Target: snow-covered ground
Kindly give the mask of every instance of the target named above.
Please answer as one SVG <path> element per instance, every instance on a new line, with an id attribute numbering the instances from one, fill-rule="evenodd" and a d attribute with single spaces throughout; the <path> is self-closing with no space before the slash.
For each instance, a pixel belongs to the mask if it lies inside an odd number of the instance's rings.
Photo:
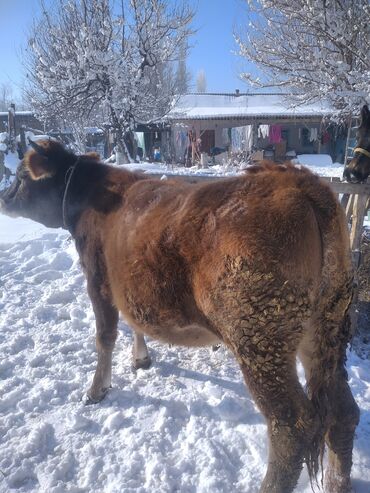
<path id="1" fill-rule="evenodd" d="M 73 243 L 68 234 L 58 230 L 46 230 L 31 221 L 9 219 L 0 215 L 0 393 L 0 492 L 39 493 L 216 493 L 233 492 L 256 493 L 263 476 L 267 458 L 266 427 L 243 382 L 241 374 L 231 354 L 224 347 L 215 352 L 208 348 L 197 350 L 171 347 L 149 340 L 149 345 L 154 361 L 152 369 L 131 371 L 131 333 L 123 321 L 114 356 L 113 388 L 101 404 L 86 407 L 81 399 L 92 378 L 96 362 L 94 343 L 94 317 Z M 348 361 L 350 384 L 361 410 L 361 421 L 358 428 L 354 452 L 353 478 L 356 493 L 368 493 L 370 489 L 370 361 L 361 359 L 352 353 Z M 296 492 L 305 493 L 311 492 L 306 471 L 303 471 Z M 165 166 L 157 170 L 165 174 Z"/>

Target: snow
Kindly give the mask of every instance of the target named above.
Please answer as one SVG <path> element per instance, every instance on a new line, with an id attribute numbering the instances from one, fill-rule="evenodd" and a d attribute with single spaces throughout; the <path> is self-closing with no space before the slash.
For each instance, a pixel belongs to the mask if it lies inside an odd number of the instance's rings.
<path id="1" fill-rule="evenodd" d="M 152 369 L 134 372 L 131 368 L 132 337 L 126 322 L 121 320 L 113 363 L 113 386 L 103 403 L 86 407 L 81 399 L 91 382 L 96 363 L 94 332 L 94 316 L 76 251 L 69 234 L 60 230 L 47 230 L 30 221 L 10 219 L 0 215 L 0 373 L 0 437 L 0 492 L 39 493 L 89 492 L 122 493 L 222 493 L 226 491 L 256 493 L 264 474 L 267 458 L 266 426 L 245 386 L 235 359 L 223 346 L 216 353 L 209 348 L 193 349 L 173 347 L 149 340 L 149 349 L 153 358 Z M 351 387 L 361 411 L 361 421 L 357 430 L 353 461 L 353 481 L 356 493 L 364 493 L 370 491 L 370 363 L 349 352 L 348 369 Z M 307 493 L 311 491 L 306 470 L 302 472 L 296 492 Z M 168 174 L 164 165 L 152 164 L 147 171 Z"/>
<path id="2" fill-rule="evenodd" d="M 15 242 L 37 238 L 48 232 L 58 230 L 53 230 L 46 227 L 40 224 L 25 218 L 11 218 L 0 214 L 0 244 Z"/>
<path id="3" fill-rule="evenodd" d="M 8 154 L 5 154 L 5 159 L 4 161 L 5 165 L 12 173 L 13 174 L 15 173 L 20 161 L 18 157 L 17 153 L 13 153 L 9 152 Z"/>
<path id="4" fill-rule="evenodd" d="M 298 155 L 296 159 L 298 163 L 307 166 L 313 165 L 314 166 L 329 167 L 333 166 L 333 162 L 331 156 L 326 154 L 300 154 L 302 155 Z"/>
<path id="5" fill-rule="evenodd" d="M 34 113 L 31 111 L 17 111 L 19 110 L 15 111 L 15 116 L 33 116 Z M 0 112 L 0 116 L 8 116 L 9 112 L 10 111 L 5 111 L 7 112 Z"/>
<path id="6" fill-rule="evenodd" d="M 124 165 L 127 169 L 141 171 L 152 174 L 156 174 L 168 176 L 175 175 L 188 175 L 216 177 L 227 176 L 234 176 L 244 172 L 243 170 L 231 166 L 227 163 L 211 166 L 207 168 L 199 168 L 196 166 L 189 168 L 176 165 L 176 167 L 159 163 L 149 163 L 144 162 L 140 163 L 132 163 Z M 342 163 L 333 163 L 330 156 L 323 154 L 306 154 L 299 155 L 292 162 L 306 166 L 313 172 L 321 176 L 330 177 L 338 177 L 342 178 L 344 167 Z"/>
<path id="7" fill-rule="evenodd" d="M 279 116 L 286 117 L 320 117 L 332 113 L 333 109 L 325 102 L 321 101 L 313 104 L 302 104 L 301 106 L 293 108 L 284 100 L 284 95 L 280 94 L 243 94 L 239 95 L 233 94 L 187 94 L 180 97 L 168 114 L 168 117 L 173 120 L 227 117 L 231 118 L 236 117 L 275 117 Z"/>
<path id="8" fill-rule="evenodd" d="M 333 163 L 332 159 L 330 155 L 322 154 L 303 154 L 297 156 L 293 161 L 293 162 L 301 164 L 307 167 L 312 171 L 317 174 L 321 176 L 333 177 L 337 177 L 342 178 L 343 175 L 344 165 L 340 163 Z"/>

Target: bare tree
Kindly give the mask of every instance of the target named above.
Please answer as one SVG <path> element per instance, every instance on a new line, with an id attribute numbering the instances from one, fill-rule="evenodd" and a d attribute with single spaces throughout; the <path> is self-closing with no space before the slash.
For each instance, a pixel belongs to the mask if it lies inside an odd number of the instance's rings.
<path id="1" fill-rule="evenodd" d="M 207 84 L 205 71 L 202 68 L 197 74 L 196 84 L 197 92 L 200 93 L 205 93 L 207 89 Z"/>
<path id="2" fill-rule="evenodd" d="M 176 75 L 175 76 L 176 86 L 176 90 L 177 94 L 181 95 L 182 94 L 186 94 L 189 90 L 191 79 L 191 75 L 188 70 L 186 65 L 187 53 L 188 49 L 186 45 L 184 45 L 180 48 L 179 59 L 177 65 Z"/>
<path id="3" fill-rule="evenodd" d="M 110 0 L 56 0 L 53 11 L 47 10 L 44 5 L 41 21 L 34 26 L 30 40 L 27 60 L 30 81 L 29 92 L 38 111 L 45 118 L 54 118 L 63 115 L 64 120 L 72 122 L 78 117 L 79 121 L 84 120 L 90 125 L 95 125 L 99 122 L 107 122 L 115 133 L 117 144 L 121 152 L 129 156 L 128 144 L 136 122 L 148 122 L 161 117 L 169 108 L 175 92 L 174 84 L 167 84 L 164 75 L 165 65 L 178 60 L 180 50 L 191 33 L 190 23 L 194 14 L 188 6 L 178 3 L 171 5 L 164 0 L 120 0 L 119 5 Z M 120 9 L 120 15 L 115 14 Z"/>
<path id="4" fill-rule="evenodd" d="M 8 83 L 1 83 L 0 86 L 0 111 L 7 111 L 10 105 L 13 101 L 13 91 L 11 85 Z"/>
<path id="5" fill-rule="evenodd" d="M 248 82 L 261 87 L 276 86 L 290 88 L 293 92 L 292 101 L 296 103 L 314 101 L 324 98 L 330 101 L 343 116 L 370 98 L 370 0 L 246 0 L 249 8 L 249 24 L 243 37 L 240 33 L 235 37 L 240 49 L 240 55 L 259 66 L 260 74 L 244 73 L 240 76 Z"/>

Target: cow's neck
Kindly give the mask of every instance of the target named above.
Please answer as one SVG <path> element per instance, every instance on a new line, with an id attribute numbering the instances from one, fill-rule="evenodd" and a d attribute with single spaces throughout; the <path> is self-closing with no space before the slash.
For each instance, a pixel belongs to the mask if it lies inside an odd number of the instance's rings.
<path id="1" fill-rule="evenodd" d="M 64 191 L 63 210 L 63 215 L 64 227 L 74 236 L 77 225 L 82 215 L 86 210 L 90 209 L 103 214 L 107 214 L 119 208 L 122 203 L 125 189 L 140 178 L 140 175 L 136 174 L 124 169 L 121 170 L 97 163 L 86 162 L 79 160 L 68 176 L 66 176 L 66 186 Z"/>

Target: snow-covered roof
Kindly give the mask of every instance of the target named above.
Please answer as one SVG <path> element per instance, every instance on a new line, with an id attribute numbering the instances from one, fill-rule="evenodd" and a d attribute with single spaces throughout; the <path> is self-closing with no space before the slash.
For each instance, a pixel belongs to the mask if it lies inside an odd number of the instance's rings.
<path id="1" fill-rule="evenodd" d="M 104 134 L 104 130 L 98 127 L 85 127 L 85 130 L 86 134 Z"/>
<path id="2" fill-rule="evenodd" d="M 34 113 L 31 111 L 15 111 L 15 116 L 34 116 Z M 5 111 L 7 112 L 0 112 L 0 117 L 8 116 L 9 112 L 10 111 Z"/>
<path id="3" fill-rule="evenodd" d="M 249 118 L 253 119 L 266 117 L 283 118 L 321 117 L 332 113 L 332 110 L 327 103 L 323 102 L 308 104 L 297 107 L 292 107 L 284 98 L 283 94 L 241 94 L 233 93 L 231 94 L 188 94 L 181 96 L 169 113 L 167 119 L 172 120 L 216 119 L 221 118 Z"/>

